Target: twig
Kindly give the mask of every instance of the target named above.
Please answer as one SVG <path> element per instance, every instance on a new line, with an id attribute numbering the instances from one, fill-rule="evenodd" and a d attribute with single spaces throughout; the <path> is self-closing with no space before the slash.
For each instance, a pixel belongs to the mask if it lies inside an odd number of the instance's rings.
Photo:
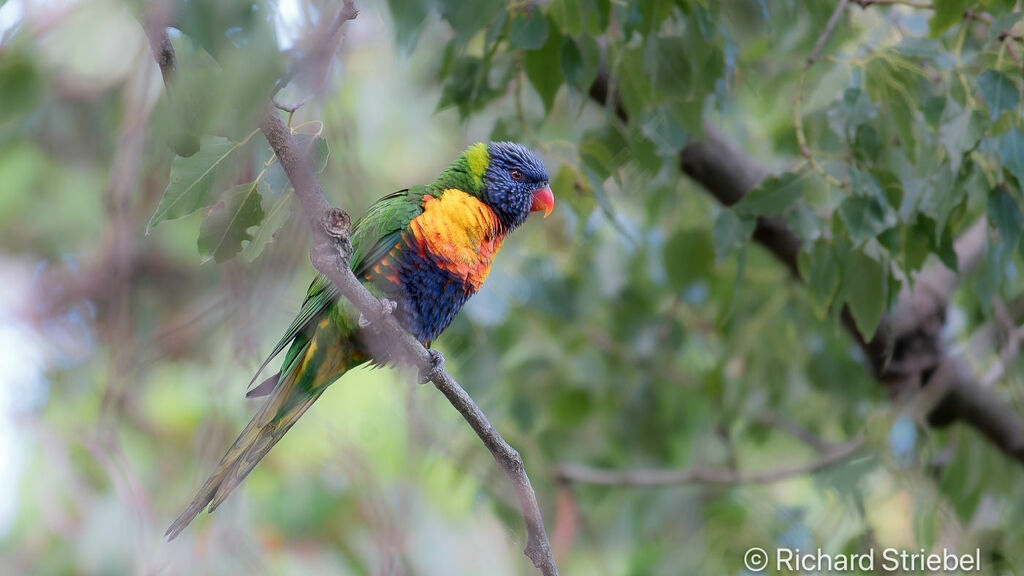
<path id="1" fill-rule="evenodd" d="M 980 378 L 980 385 L 987 387 L 992 386 L 1006 375 L 1009 366 L 1018 357 L 1021 341 L 1024 336 L 1024 327 L 1016 327 L 1013 318 L 1005 303 L 997 298 L 994 303 L 994 309 L 999 322 L 1005 330 L 1007 341 L 998 358 Z"/>
<path id="2" fill-rule="evenodd" d="M 680 469 L 647 469 L 613 470 L 570 464 L 561 465 L 556 473 L 558 480 L 608 486 L 653 486 L 690 484 L 728 486 L 744 484 L 768 484 L 777 483 L 797 477 L 815 473 L 846 460 L 858 452 L 863 446 L 863 441 L 859 439 L 850 442 L 834 446 L 818 459 L 810 462 L 790 465 L 768 470 L 744 473 L 726 469 L 708 469 L 702 468 Z"/>
<path id="3" fill-rule="evenodd" d="M 260 127 L 293 186 L 313 235 L 310 251 L 310 259 L 313 266 L 327 277 L 388 342 L 400 354 L 389 359 L 413 365 L 430 374 L 430 380 L 459 412 L 482 441 L 514 485 L 527 531 L 527 543 L 524 553 L 544 576 L 557 576 L 559 572 L 555 564 L 538 503 L 520 454 L 506 442 L 463 388 L 444 370 L 433 366 L 431 357 L 426 348 L 401 326 L 393 316 L 383 312 L 381 303 L 353 275 L 348 264 L 352 249 L 348 239 L 349 216 L 343 211 L 331 206 L 325 197 L 308 158 L 303 156 L 292 134 L 275 111 L 269 107 L 260 121 Z M 162 49 L 173 50 L 169 43 L 160 42 Z M 158 63 L 174 61 L 157 56 Z"/>
<path id="4" fill-rule="evenodd" d="M 919 9 L 934 9 L 934 5 L 930 2 L 911 0 L 851 0 L 862 8 L 866 8 L 872 5 L 901 5 Z"/>
<path id="5" fill-rule="evenodd" d="M 823 453 L 829 449 L 830 444 L 807 429 L 787 419 L 781 417 L 776 413 L 768 411 L 755 416 L 754 420 L 762 424 L 776 428 L 787 433 L 817 451 Z"/>
<path id="6" fill-rule="evenodd" d="M 841 189 L 847 188 L 846 184 L 835 178 L 819 165 L 814 153 L 808 146 L 803 124 L 802 111 L 804 89 L 809 70 L 819 57 L 824 46 L 833 32 L 840 16 L 846 8 L 848 0 L 839 0 L 825 27 L 820 35 L 807 59 L 800 76 L 797 94 L 794 105 L 794 128 L 800 152 L 807 160 L 812 170 L 821 176 L 826 183 Z"/>
<path id="7" fill-rule="evenodd" d="M 840 16 L 846 7 L 848 0 L 839 0 L 825 27 L 822 32 L 806 62 L 806 66 L 810 66 L 818 59 L 823 48 L 829 38 L 833 32 Z"/>
<path id="8" fill-rule="evenodd" d="M 314 31 L 310 40 L 311 47 L 307 56 L 293 63 L 290 71 L 277 84 L 271 96 L 271 102 L 274 107 L 291 114 L 315 98 L 323 89 L 327 82 L 332 62 L 343 42 L 343 36 L 340 31 L 341 26 L 346 22 L 353 20 L 359 15 L 354 0 L 345 0 L 343 4 L 329 24 Z M 292 104 L 282 104 L 276 98 L 276 94 L 299 75 L 303 71 L 311 71 L 316 74 L 315 85 L 305 97 Z"/>

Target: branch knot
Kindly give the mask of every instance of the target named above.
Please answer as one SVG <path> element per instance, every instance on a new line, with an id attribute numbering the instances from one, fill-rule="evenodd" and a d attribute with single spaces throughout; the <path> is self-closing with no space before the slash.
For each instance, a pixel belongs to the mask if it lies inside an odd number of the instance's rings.
<path id="1" fill-rule="evenodd" d="M 324 215 L 321 220 L 322 227 L 328 236 L 337 239 L 348 239 L 350 235 L 351 221 L 350 216 L 343 210 L 332 206 Z"/>

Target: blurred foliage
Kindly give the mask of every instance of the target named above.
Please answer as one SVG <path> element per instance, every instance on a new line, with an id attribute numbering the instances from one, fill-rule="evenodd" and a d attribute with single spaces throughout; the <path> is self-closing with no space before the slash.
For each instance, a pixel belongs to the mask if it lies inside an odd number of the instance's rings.
<path id="1" fill-rule="evenodd" d="M 438 343 L 452 372 L 522 455 L 535 483 L 563 574 L 741 573 L 747 548 L 786 546 L 848 553 L 883 548 L 981 550 L 983 574 L 1022 570 L 1024 485 L 1018 465 L 970 429 L 925 429 L 912 404 L 889 400 L 838 317 L 846 303 L 861 334 L 871 334 L 916 272 L 933 265 L 957 266 L 952 240 L 979 217 L 989 221 L 985 255 L 979 268 L 961 279 L 943 336 L 983 373 L 1001 350 L 974 351 L 967 339 L 1021 292 L 1024 30 L 1018 2 L 937 0 L 933 8 L 850 3 L 813 64 L 807 62 L 836 4 L 809 0 L 592 0 L 510 1 L 388 0 L 387 6 L 362 3 L 322 95 L 288 119 L 300 141 L 311 148 L 330 200 L 357 214 L 386 192 L 430 180 L 466 143 L 509 138 L 535 147 L 547 162 L 558 206 L 550 219 L 533 218 L 507 242 L 486 285 Z M 17 413 L 18 443 L 30 447 L 21 468 L 10 466 L 16 507 L 7 529 L 0 516 L 0 571 L 6 574 L 145 573 L 530 574 L 518 510 L 507 483 L 477 439 L 439 395 L 389 371 L 359 370 L 335 385 L 214 516 L 201 519 L 172 545 L 159 538 L 256 407 L 243 398 L 244 383 L 298 308 L 310 276 L 303 223 L 293 211 L 287 182 L 254 122 L 275 84 L 311 49 L 304 41 L 339 5 L 325 0 L 171 2 L 167 13 L 178 58 L 175 84 L 166 93 L 139 21 L 161 11 L 140 2 L 9 2 L 0 10 L 0 257 L 9 294 L 20 286 L 31 334 L 16 345 L 47 351 L 42 400 Z M 808 436 L 830 444 L 864 437 L 865 450 L 820 472 L 765 486 L 627 488 L 556 482 L 557 467 L 569 462 L 613 469 L 655 468 L 763 471 L 819 458 Z M 732 208 L 723 207 L 680 173 L 677 155 L 708 123 L 728 133 L 776 173 Z M 781 216 L 801 240 L 801 284 L 750 239 L 757 216 Z M 608 74 L 629 121 L 588 95 L 598 73 Z M 1016 407 L 1022 398 L 1015 357 L 996 387 Z M 311 88 L 295 81 L 277 95 L 281 102 L 302 100 Z"/>

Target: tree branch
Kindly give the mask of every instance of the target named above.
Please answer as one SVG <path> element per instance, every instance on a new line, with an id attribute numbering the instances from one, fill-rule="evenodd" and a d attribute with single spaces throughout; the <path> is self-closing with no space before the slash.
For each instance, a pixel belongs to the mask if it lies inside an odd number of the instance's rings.
<path id="1" fill-rule="evenodd" d="M 306 50 L 298 50 L 304 55 L 299 59 L 294 61 L 285 77 L 278 82 L 271 96 L 271 101 L 274 107 L 291 114 L 316 97 L 327 83 L 329 73 L 335 57 L 342 44 L 344 37 L 340 30 L 342 25 L 358 16 L 358 11 L 353 0 L 345 0 L 332 19 L 324 18 L 304 42 Z M 295 103 L 283 104 L 276 100 L 276 94 L 288 84 L 300 77 L 309 81 L 312 85 L 308 94 Z"/>
<path id="2" fill-rule="evenodd" d="M 303 156 L 291 132 L 284 124 L 276 111 L 269 105 L 260 122 L 260 127 L 292 184 L 313 234 L 310 250 L 310 259 L 314 267 L 326 276 L 371 324 L 389 344 L 390 360 L 413 365 L 430 374 L 430 380 L 463 417 L 482 441 L 502 469 L 512 482 L 518 498 L 527 533 L 527 543 L 524 553 L 544 576 L 557 576 L 559 572 L 555 564 L 536 496 L 519 453 L 506 442 L 463 388 L 444 370 L 433 366 L 431 357 L 426 348 L 401 326 L 393 316 L 383 312 L 381 302 L 358 281 L 349 268 L 351 245 L 348 238 L 349 217 L 343 210 L 332 207 L 325 197 L 308 158 Z M 160 46 L 156 59 L 166 80 L 168 75 L 166 66 L 174 66 L 173 48 L 167 38 L 166 29 L 154 30 L 147 28 L 147 33 L 155 33 L 159 36 L 150 40 L 152 46 Z"/>
<path id="3" fill-rule="evenodd" d="M 961 421 L 982 433 L 1000 449 L 1024 465 L 1024 421 L 998 391 L 982 386 L 962 357 L 951 355 L 942 341 L 941 332 L 949 300 L 959 280 L 958 274 L 937 263 L 918 275 L 913 287 L 904 289 L 872 338 L 867 341 L 860 336 L 847 307 L 841 311 L 844 327 L 863 349 L 876 379 L 896 396 L 925 389 L 941 369 L 950 378 L 927 416 L 930 424 L 939 428 Z M 702 140 L 691 141 L 679 154 L 680 169 L 725 206 L 733 205 L 769 174 L 769 170 L 713 126 L 706 123 Z M 801 241 L 780 218 L 760 217 L 752 238 L 776 257 L 797 280 L 801 280 L 797 264 Z M 984 251 L 985 221 L 981 219 L 969 228 L 955 243 L 960 275 L 967 273 L 979 264 Z M 609 75 L 603 69 L 589 91 L 591 98 L 604 106 L 613 97 L 615 113 L 624 121 L 629 121 L 625 109 L 617 95 L 609 93 Z"/>
<path id="4" fill-rule="evenodd" d="M 821 457 L 810 462 L 784 466 L 774 469 L 745 473 L 738 472 L 730 469 L 716 469 L 694 468 L 682 470 L 676 469 L 649 469 L 611 470 L 571 464 L 562 465 L 556 472 L 557 479 L 564 481 L 610 486 L 656 486 L 689 484 L 727 486 L 746 484 L 756 484 L 760 485 L 776 483 L 797 477 L 815 473 L 846 460 L 858 452 L 863 446 L 863 441 L 856 440 L 850 442 L 830 447 Z"/>
<path id="5" fill-rule="evenodd" d="M 839 18 L 845 9 L 847 4 L 848 0 L 839 0 L 824 29 L 823 30 L 806 62 L 807 67 L 813 64 L 819 57 L 821 52 L 835 28 Z"/>

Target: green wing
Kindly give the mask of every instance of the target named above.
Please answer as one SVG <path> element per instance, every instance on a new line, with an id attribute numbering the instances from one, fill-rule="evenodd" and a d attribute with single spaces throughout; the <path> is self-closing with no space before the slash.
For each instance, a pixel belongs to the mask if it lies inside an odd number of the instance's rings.
<path id="1" fill-rule="evenodd" d="M 422 201 L 427 192 L 426 186 L 418 186 L 399 191 L 383 197 L 373 204 L 361 218 L 356 221 L 352 228 L 351 237 L 353 252 L 350 262 L 350 268 L 359 279 L 395 245 L 411 220 L 423 212 Z M 337 290 L 324 275 L 318 274 L 311 284 L 299 313 L 253 377 L 249 385 L 253 384 L 272 359 L 289 345 L 310 321 L 319 316 L 338 296 Z M 290 353 L 282 366 L 282 373 L 287 374 L 294 355 Z"/>

